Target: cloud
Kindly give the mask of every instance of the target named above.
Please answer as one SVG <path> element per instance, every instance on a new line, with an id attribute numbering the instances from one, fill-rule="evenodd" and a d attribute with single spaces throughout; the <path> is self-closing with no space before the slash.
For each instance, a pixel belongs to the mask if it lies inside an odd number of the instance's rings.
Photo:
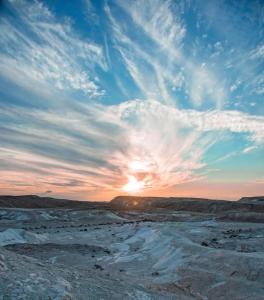
<path id="1" fill-rule="evenodd" d="M 208 68 L 205 64 L 202 64 L 201 67 L 195 66 L 190 66 L 190 70 L 192 74 L 191 78 L 190 91 L 190 97 L 193 103 L 197 107 L 203 103 L 204 99 L 208 98 L 215 101 L 220 109 L 222 101 L 226 98 L 226 93 L 223 86 L 222 88 L 219 84 L 214 75 Z"/>
<path id="2" fill-rule="evenodd" d="M 250 52 L 250 59 L 263 59 L 264 55 L 264 45 L 262 44 L 260 45 L 259 45 L 254 49 Z"/>
<path id="3" fill-rule="evenodd" d="M 70 110 L 47 112 L 37 110 L 31 111 L 15 107 L 2 109 L 1 119 L 6 121 L 0 123 L 1 141 L 0 168 L 1 177 L 4 178 L 3 186 L 11 186 L 14 179 L 21 184 L 25 182 L 30 182 L 35 186 L 41 187 L 42 191 L 51 190 L 58 194 L 66 189 L 73 193 L 89 193 L 95 190 L 120 192 L 125 184 L 128 176 L 134 176 L 144 182 L 144 190 L 153 190 L 204 179 L 203 171 L 208 167 L 204 160 L 206 154 L 215 143 L 220 142 L 222 132 L 224 137 L 230 132 L 245 133 L 249 140 L 259 145 L 264 145 L 264 118 L 253 116 L 236 111 L 216 111 L 200 112 L 193 110 L 182 110 L 162 104 L 153 100 L 133 100 L 110 106 L 95 104 L 81 110 Z"/>
<path id="4" fill-rule="evenodd" d="M 190 7 L 190 1 L 151 0 L 113 1 L 94 6 L 92 1 L 84 1 L 84 24 L 98 30 L 97 42 L 90 39 L 85 27 L 81 29 L 68 17 L 63 17 L 52 10 L 44 2 L 16 0 L 5 4 L 6 13 L 0 21 L 0 87 L 1 91 L 0 118 L 0 162 L 1 190 L 18 192 L 29 191 L 41 193 L 51 190 L 53 195 L 70 195 L 85 198 L 110 191 L 119 194 L 129 177 L 140 181 L 144 191 L 153 193 L 158 190 L 204 181 L 211 169 L 211 164 L 234 158 L 237 153 L 248 153 L 264 145 L 264 119 L 258 107 L 258 100 L 263 91 L 262 61 L 263 55 L 263 46 L 260 42 L 247 46 L 238 34 L 239 22 L 232 9 L 224 16 L 218 16 L 218 6 L 222 14 L 226 5 L 195 3 Z M 243 139 L 244 149 L 235 144 L 226 148 L 224 155 L 219 149 L 210 157 L 210 151 L 223 145 L 227 137 Z M 237 102 L 238 108 L 250 106 L 251 114 L 233 109 Z M 230 31 L 226 32 L 221 22 L 227 23 Z M 212 11 L 216 21 L 210 18 Z"/>
<path id="5" fill-rule="evenodd" d="M 247 154 L 248 153 L 252 152 L 253 150 L 257 149 L 257 146 L 248 146 L 250 147 L 246 147 L 243 151 L 243 153 Z"/>
<path id="6" fill-rule="evenodd" d="M 176 50 L 182 43 L 186 33 L 186 29 L 181 20 L 178 16 L 180 15 L 180 11 L 177 11 L 179 13 L 173 13 L 173 6 L 172 1 L 148 0 L 146 1 L 117 1 L 120 6 L 130 15 L 135 23 L 139 26 L 159 45 L 161 49 L 164 49 L 168 51 Z M 179 6 L 175 8 L 179 10 Z"/>
<path id="7" fill-rule="evenodd" d="M 85 7 L 85 15 L 87 19 L 89 22 L 93 22 L 94 24 L 98 24 L 99 22 L 99 18 L 96 12 L 96 10 L 91 0 L 83 0 Z"/>
<path id="8" fill-rule="evenodd" d="M 107 66 L 104 57 L 102 47 L 91 41 L 85 39 L 77 34 L 72 27 L 71 22 L 66 19 L 58 19 L 42 2 L 20 1 L 13 1 L 8 3 L 8 7 L 11 13 L 8 17 L 1 19 L 0 26 L 1 51 L 0 56 L 0 62 L 1 76 L 27 89 L 33 89 L 35 84 L 40 93 L 46 90 L 55 88 L 59 90 L 79 90 L 88 95 L 95 97 L 102 95 L 104 92 L 92 78 L 94 75 L 94 66 L 96 65 L 106 71 Z M 48 99 L 52 95 L 48 95 Z"/>
<path id="9" fill-rule="evenodd" d="M 228 91 L 221 77 L 214 72 L 213 68 L 201 61 L 198 55 L 187 55 L 184 50 L 188 34 L 187 27 L 183 18 L 184 5 L 183 2 L 162 1 L 158 0 L 152 1 L 115 1 L 118 5 L 129 17 L 126 22 L 135 28 L 141 34 L 140 38 L 128 29 L 129 27 L 120 22 L 109 5 L 105 5 L 105 10 L 110 22 L 116 47 L 124 61 L 128 72 L 141 90 L 146 98 L 154 98 L 165 103 L 174 103 L 183 105 L 183 99 L 178 99 L 171 91 L 175 92 L 175 83 L 177 83 L 177 92 L 181 92 L 181 98 L 184 94 L 193 106 L 200 107 L 205 104 L 213 108 L 221 108 L 224 104 L 228 96 Z M 194 51 L 205 52 L 204 47 L 195 47 Z M 148 44 L 142 43 L 142 36 L 150 42 Z"/>
<path id="10" fill-rule="evenodd" d="M 231 132 L 242 133 L 248 133 L 251 141 L 262 144 L 264 141 L 264 117 L 260 116 L 254 116 L 238 111 L 232 111 L 228 110 L 222 111 L 217 110 L 205 111 L 199 111 L 191 109 L 181 110 L 171 106 L 162 105 L 156 101 L 130 101 L 132 102 L 127 102 L 120 105 L 121 107 L 125 107 L 124 111 L 133 112 L 136 116 L 142 114 L 147 118 L 147 114 L 156 114 L 158 117 L 165 116 L 174 120 L 180 126 L 193 128 L 197 131 L 207 132 L 208 131 L 227 130 Z"/>

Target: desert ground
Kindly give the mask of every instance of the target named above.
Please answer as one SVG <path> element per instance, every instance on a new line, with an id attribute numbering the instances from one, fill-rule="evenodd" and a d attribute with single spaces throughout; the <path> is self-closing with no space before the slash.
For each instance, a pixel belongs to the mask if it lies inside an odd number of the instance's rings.
<path id="1" fill-rule="evenodd" d="M 73 299 L 182 299 L 212 299 L 235 300 L 244 299 L 257 300 L 264 299 L 264 197 L 243 198 L 236 202 L 201 199 L 118 197 L 108 203 L 85 203 L 36 197 L 38 196 L 8 197 L 1 196 L 0 204 L 0 299 Z"/>

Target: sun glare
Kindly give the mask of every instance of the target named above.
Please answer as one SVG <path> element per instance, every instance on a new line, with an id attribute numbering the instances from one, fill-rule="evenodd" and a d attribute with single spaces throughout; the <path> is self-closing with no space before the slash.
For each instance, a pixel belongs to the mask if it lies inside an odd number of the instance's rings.
<path id="1" fill-rule="evenodd" d="M 140 191 L 144 186 L 144 182 L 142 181 L 138 181 L 136 177 L 131 175 L 129 175 L 128 178 L 128 183 L 125 185 L 124 185 L 122 189 L 126 192 L 131 193 L 136 193 Z"/>
<path id="2" fill-rule="evenodd" d="M 145 163 L 141 161 L 132 161 L 129 165 L 130 170 L 135 171 L 143 171 L 147 169 L 147 163 Z"/>

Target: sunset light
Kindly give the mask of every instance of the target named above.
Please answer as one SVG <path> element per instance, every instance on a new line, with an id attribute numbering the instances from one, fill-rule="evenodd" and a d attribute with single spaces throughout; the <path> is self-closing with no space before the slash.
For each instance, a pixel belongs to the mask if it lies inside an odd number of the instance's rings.
<path id="1" fill-rule="evenodd" d="M 131 0 L 98 1 L 94 0 L 72 1 L 53 1 L 5 0 L 0 3 L 0 194 L 32 194 L 71 199 L 104 201 L 113 199 L 122 191 L 131 194 L 141 192 L 141 195 L 198 196 L 234 199 L 247 195 L 264 193 L 264 111 L 263 107 L 264 83 L 263 61 L 264 57 L 262 0 L 243 1 Z"/>
<path id="2" fill-rule="evenodd" d="M 264 0 L 81 0 L 77 1 L 49 0 L 0 0 L 0 299 L 101 299 L 105 300 L 166 299 L 264 299 L 264 38 Z"/>
<path id="3" fill-rule="evenodd" d="M 131 193 L 137 193 L 141 191 L 144 186 L 145 185 L 143 181 L 138 181 L 136 177 L 134 176 L 129 175 L 128 178 L 128 183 L 125 185 L 124 185 L 122 189 L 126 192 Z"/>

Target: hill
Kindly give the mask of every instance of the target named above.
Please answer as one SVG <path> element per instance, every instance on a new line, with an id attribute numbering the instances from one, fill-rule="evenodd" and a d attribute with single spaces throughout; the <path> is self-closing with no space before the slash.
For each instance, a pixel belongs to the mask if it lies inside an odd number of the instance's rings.
<path id="1" fill-rule="evenodd" d="M 258 212 L 256 213 L 264 212 L 264 201 L 256 201 L 256 199 L 260 199 L 264 197 L 258 197 L 253 201 L 245 200 L 238 201 L 216 200 L 200 198 L 194 198 L 172 197 L 168 198 L 160 197 L 145 197 L 123 196 L 118 196 L 111 201 L 111 207 L 116 209 L 127 210 L 143 210 L 164 209 L 182 211 L 189 211 L 205 213 L 217 213 L 230 211 L 243 212 Z"/>
<path id="2" fill-rule="evenodd" d="M 15 196 L 5 195 L 0 197 L 0 207 L 11 208 L 26 208 L 30 209 L 39 208 L 59 208 L 63 209 L 69 208 L 81 208 L 85 209 L 88 208 L 90 209 L 99 207 L 102 208 L 107 208 L 107 203 L 103 202 L 79 201 L 75 200 L 60 199 L 49 197 L 42 197 L 35 195 L 27 195 Z"/>

